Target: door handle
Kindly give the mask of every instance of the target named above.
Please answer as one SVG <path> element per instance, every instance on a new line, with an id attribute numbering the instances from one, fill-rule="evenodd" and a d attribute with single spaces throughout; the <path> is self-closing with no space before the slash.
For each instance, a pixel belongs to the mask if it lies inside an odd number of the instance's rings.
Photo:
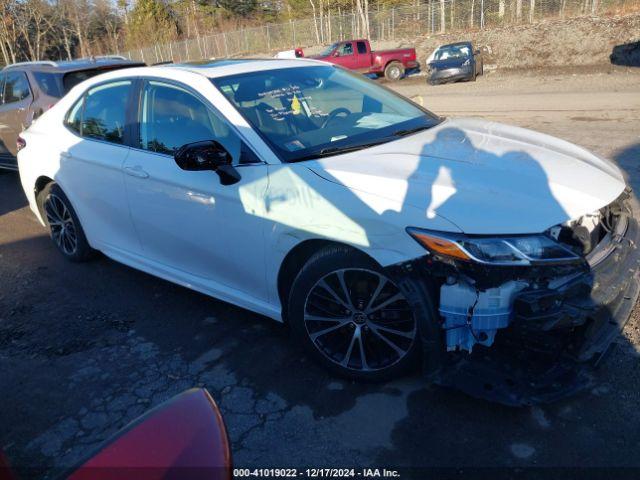
<path id="1" fill-rule="evenodd" d="M 60 154 L 61 158 L 66 159 L 71 159 L 73 155 L 66 151 L 62 151 Z"/>
<path id="2" fill-rule="evenodd" d="M 134 166 L 136 167 L 124 167 L 124 170 L 126 174 L 139 178 L 148 178 L 149 176 L 150 175 L 139 166 Z"/>

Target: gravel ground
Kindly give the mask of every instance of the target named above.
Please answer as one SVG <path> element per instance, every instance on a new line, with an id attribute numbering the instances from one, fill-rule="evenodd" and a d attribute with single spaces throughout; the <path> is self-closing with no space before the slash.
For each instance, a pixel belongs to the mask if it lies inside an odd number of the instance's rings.
<path id="1" fill-rule="evenodd" d="M 512 467 L 517 466 L 573 467 L 640 467 L 640 368 L 640 323 L 637 308 L 606 365 L 597 372 L 598 387 L 582 395 L 547 407 L 512 409 L 469 398 L 457 392 L 428 386 L 416 375 L 381 385 L 360 385 L 333 378 L 305 358 L 290 341 L 287 329 L 262 317 L 149 276 L 101 257 L 87 264 L 65 263 L 27 207 L 16 174 L 0 173 L 0 445 L 25 477 L 36 478 L 77 461 L 110 435 L 149 408 L 192 386 L 205 386 L 219 403 L 228 427 L 236 466 Z M 617 160 L 637 190 L 640 186 L 640 130 L 640 71 L 616 69 L 587 75 L 558 74 L 538 76 L 488 75 L 473 83 L 430 87 L 419 77 L 392 86 L 442 115 L 476 115 L 537 129 L 576 142 Z"/>

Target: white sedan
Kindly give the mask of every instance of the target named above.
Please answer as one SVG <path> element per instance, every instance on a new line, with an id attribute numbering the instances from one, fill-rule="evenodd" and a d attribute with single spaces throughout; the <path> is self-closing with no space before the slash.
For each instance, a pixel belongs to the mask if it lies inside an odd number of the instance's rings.
<path id="1" fill-rule="evenodd" d="M 478 119 L 443 119 L 376 83 L 334 66 L 310 60 L 228 60 L 206 63 L 126 69 L 97 76 L 79 85 L 19 137 L 19 171 L 30 206 L 63 255 L 73 261 L 88 260 L 96 250 L 119 262 L 289 324 L 299 343 L 329 369 L 352 378 L 378 380 L 396 376 L 422 357 L 424 370 L 435 381 L 508 403 L 526 402 L 541 395 L 529 385 L 542 385 L 560 395 L 576 385 L 539 375 L 541 369 L 515 374 L 521 367 L 570 360 L 571 372 L 599 359 L 628 317 L 638 292 L 637 255 L 625 238 L 636 239 L 637 227 L 629 206 L 632 199 L 617 165 L 564 141 L 543 134 Z M 478 366 L 495 352 L 496 360 Z"/>

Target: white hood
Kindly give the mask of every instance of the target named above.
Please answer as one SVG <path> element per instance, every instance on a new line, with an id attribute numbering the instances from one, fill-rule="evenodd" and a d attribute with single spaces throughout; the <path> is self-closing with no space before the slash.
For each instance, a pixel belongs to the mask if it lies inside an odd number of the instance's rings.
<path id="1" fill-rule="evenodd" d="M 595 211 L 615 200 L 625 188 L 625 181 L 617 166 L 575 145 L 553 137 L 524 129 L 478 119 L 450 119 L 429 130 L 376 147 L 307 163 L 310 169 L 325 179 L 343 185 L 355 192 L 364 192 L 417 208 L 424 212 L 424 219 L 416 219 L 413 214 L 407 220 L 413 226 L 429 228 L 429 221 L 438 215 L 458 226 L 463 232 L 471 234 L 500 234 L 539 233 L 553 226 Z"/>

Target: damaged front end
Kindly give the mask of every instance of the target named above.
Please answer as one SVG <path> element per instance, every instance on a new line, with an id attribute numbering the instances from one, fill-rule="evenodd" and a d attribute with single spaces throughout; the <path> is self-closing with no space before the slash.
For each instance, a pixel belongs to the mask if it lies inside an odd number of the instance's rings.
<path id="1" fill-rule="evenodd" d="M 638 224 L 633 214 L 637 201 L 626 190 L 616 201 L 594 213 L 553 228 L 541 235 L 492 238 L 442 235 L 410 228 L 409 233 L 429 251 L 429 255 L 408 263 L 391 267 L 392 275 L 423 284 L 437 302 L 422 322 L 434 322 L 428 318 L 437 318 L 436 324 L 421 325 L 426 373 L 436 383 L 457 388 L 469 394 L 510 405 L 523 405 L 551 402 L 585 389 L 592 383 L 589 369 L 599 363 L 629 318 L 640 289 L 638 274 L 640 255 L 637 245 L 639 234 Z M 404 294 L 416 295 L 419 290 L 409 288 Z"/>

